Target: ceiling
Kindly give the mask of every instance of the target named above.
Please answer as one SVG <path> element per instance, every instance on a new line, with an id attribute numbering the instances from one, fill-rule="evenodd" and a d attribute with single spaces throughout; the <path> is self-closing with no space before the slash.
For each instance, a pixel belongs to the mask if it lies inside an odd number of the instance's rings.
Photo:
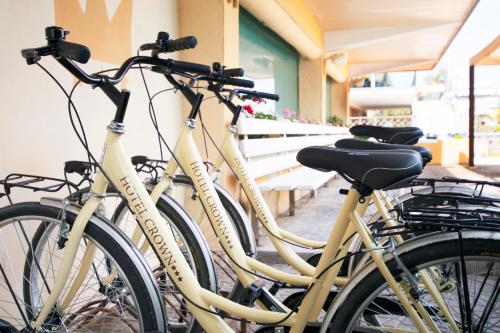
<path id="1" fill-rule="evenodd" d="M 339 53 L 344 53 L 348 55 L 351 77 L 373 72 L 431 69 L 439 60 L 479 0 L 319 0 L 305 0 L 306 4 L 317 19 L 324 33 L 324 54 L 329 55 Z"/>
<path id="2" fill-rule="evenodd" d="M 470 61 L 471 65 L 500 65 L 500 34 L 489 44 L 477 54 L 473 57 L 472 57 Z"/>

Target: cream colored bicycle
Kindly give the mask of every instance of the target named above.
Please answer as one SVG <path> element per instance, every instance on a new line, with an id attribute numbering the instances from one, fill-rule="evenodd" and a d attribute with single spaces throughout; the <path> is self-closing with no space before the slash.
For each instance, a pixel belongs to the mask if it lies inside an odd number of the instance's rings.
<path id="1" fill-rule="evenodd" d="M 309 283 L 307 277 L 313 276 L 315 267 L 298 256 L 287 243 L 297 244 L 311 248 L 323 249 L 326 243 L 302 238 L 279 228 L 269 210 L 255 182 L 251 177 L 235 140 L 237 121 L 242 112 L 242 108 L 231 101 L 235 95 L 242 99 L 259 98 L 277 99 L 277 95 L 241 89 L 224 88 L 224 84 L 229 84 L 252 87 L 252 82 L 227 77 L 221 72 L 214 76 L 188 76 L 191 82 L 209 81 L 207 89 L 214 93 L 223 104 L 233 113 L 233 117 L 213 166 L 212 181 L 218 180 L 218 174 L 225 161 L 233 171 L 263 224 L 280 256 L 287 263 L 301 273 L 301 275 L 283 274 L 261 263 L 252 265 L 251 268 L 276 282 L 271 288 L 272 295 L 282 286 L 306 287 Z M 227 265 L 226 261 L 233 261 L 231 256 L 225 248 L 212 240 L 220 235 L 214 232 L 217 222 L 215 218 L 211 218 L 206 207 L 201 204 L 199 190 L 187 190 L 196 205 L 192 210 L 195 221 L 202 225 L 204 235 L 208 238 L 218 267 Z M 216 191 L 228 214 L 230 223 L 234 228 L 245 253 L 250 256 L 254 253 L 254 246 L 248 224 L 240 216 L 245 214 L 236 202 L 222 187 L 215 185 Z M 180 184 L 190 187 L 194 185 L 189 177 L 178 176 L 179 166 L 184 171 L 189 168 L 189 163 L 182 163 L 180 159 L 173 158 L 159 181 L 156 175 L 149 180 L 153 198 L 157 203 L 163 200 L 157 196 L 162 193 L 173 194 Z M 266 293 L 247 296 L 254 288 L 239 284 L 233 279 L 234 284 L 227 283 L 225 277 L 235 274 L 240 277 L 237 270 L 245 272 L 244 268 L 236 266 L 236 273 L 228 272 L 231 266 L 217 273 L 222 282 L 222 293 L 239 302 L 249 303 L 248 299 L 261 299 L 270 309 L 273 305 Z M 358 212 L 362 217 L 370 203 L 374 202 L 383 221 L 382 225 L 391 228 L 397 227 L 396 216 L 391 212 L 395 207 L 383 191 L 373 191 L 358 208 Z M 168 81 L 181 91 L 194 106 L 199 102 L 194 91 L 186 84 L 175 79 L 169 72 L 165 72 Z M 173 152 L 173 156 L 189 156 L 190 152 L 197 151 L 196 146 L 188 143 L 189 141 L 181 136 Z M 348 259 L 352 256 L 358 256 L 357 260 L 348 260 L 352 267 L 349 271 L 354 272 L 353 262 L 365 264 L 371 257 L 366 251 L 354 251 L 353 255 L 349 254 Z M 290 306 L 303 296 L 303 292 L 298 292 L 287 298 L 283 304 Z M 356 233 L 355 229 L 350 229 L 342 245 L 348 248 Z M 117 220 L 126 219 L 126 206 L 122 205 L 115 213 Z M 406 149 L 412 149 L 420 153 L 427 163 L 430 159 L 424 148 L 410 146 Z M 338 287 L 347 283 L 349 276 L 339 275 L 334 282 Z M 194 128 L 197 113 L 191 113 L 187 121 L 190 127 Z M 327 301 L 323 306 L 326 311 L 337 292 L 332 291 Z M 146 158 L 137 158 L 135 164 L 147 164 Z M 403 236 L 396 236 L 395 241 L 400 244 L 403 240 Z M 202 222 L 207 213 L 209 217 L 209 222 Z M 212 72 L 217 73 L 221 66 L 216 66 Z M 241 76 L 243 71 L 231 70 Z M 363 244 L 358 244 L 355 249 L 363 248 Z M 407 148 L 402 146 L 393 146 L 398 149 Z M 314 259 L 319 258 L 322 254 L 318 254 Z M 158 67 L 156 71 L 163 72 Z M 228 96 L 221 95 L 227 92 Z M 182 135 L 186 136 L 185 129 Z"/>
<path id="2" fill-rule="evenodd" d="M 121 143 L 128 92 L 119 93 L 114 86 L 134 63 L 151 64 L 180 71 L 204 72 L 207 68 L 153 57 L 134 57 L 126 61 L 114 77 L 88 75 L 66 57 L 75 59 L 82 48 L 78 46 L 68 49 L 58 42 L 65 38 L 54 39 L 56 59 L 83 82 L 97 85 L 111 96 L 125 96 L 117 100 L 119 106 L 114 119 L 109 126 L 100 170 L 95 176 L 90 198 L 82 208 L 69 233 L 62 260 L 62 267 L 71 267 L 83 232 L 89 219 L 103 200 L 109 180 L 127 200 L 150 245 L 154 248 L 170 278 L 185 298 L 186 305 L 207 332 L 232 332 L 222 317 L 235 316 L 273 327 L 261 327 L 260 332 L 271 332 L 281 326 L 290 327 L 290 332 L 300 332 L 320 326 L 322 331 L 344 332 L 353 330 L 398 331 L 405 332 L 472 331 L 476 326 L 475 316 L 479 313 L 481 329 L 488 326 L 498 313 L 496 302 L 497 288 L 481 288 L 481 292 L 475 294 L 471 304 L 467 284 L 470 275 L 487 284 L 498 279 L 499 235 L 492 231 L 466 231 L 467 226 L 457 226 L 460 232 L 442 233 L 411 241 L 399 247 L 381 247 L 372 236 L 356 209 L 359 203 L 374 190 L 385 189 L 417 176 L 421 171 L 421 157 L 413 151 L 360 151 L 313 147 L 301 151 L 298 158 L 307 166 L 327 170 L 334 170 L 350 178 L 352 183 L 344 204 L 333 227 L 320 260 L 311 277 L 297 276 L 279 271 L 246 256 L 230 223 L 207 172 L 195 148 L 192 136 L 193 122 L 189 119 L 175 149 L 187 148 L 176 158 L 193 181 L 208 216 L 215 221 L 213 225 L 220 242 L 231 258 L 233 267 L 242 283 L 267 296 L 258 300 L 273 311 L 250 308 L 228 300 L 221 296 L 201 288 L 172 233 L 167 227 L 147 191 L 134 170 Z M 349 234 L 348 229 L 354 230 L 360 235 L 373 260 L 346 285 L 337 298 L 346 302 L 334 301 L 324 321 L 316 322 L 340 268 L 340 260 L 347 254 L 348 246 L 342 246 Z M 31 325 L 32 330 L 40 330 L 55 311 L 64 314 L 65 307 L 55 306 L 66 284 L 80 288 L 80 276 L 85 277 L 91 270 L 92 246 L 86 248 L 82 264 L 77 269 L 76 277 L 70 277 L 68 269 L 60 271 L 50 291 L 34 315 Z M 254 269 L 297 285 L 307 285 L 308 289 L 296 313 L 286 307 L 255 284 Z M 104 288 L 117 278 L 117 270 L 111 269 L 109 274 L 98 279 Z M 445 284 L 452 279 L 460 279 L 459 288 L 452 289 L 434 288 L 436 283 Z M 23 54 L 34 62 L 46 54 L 34 48 Z M 165 173 L 174 174 L 179 165 L 170 162 Z M 434 281 L 425 273 L 433 269 L 442 281 Z M 380 311 L 379 307 L 388 303 L 392 311 Z M 474 302 L 476 295 L 481 295 L 481 301 Z M 153 198 L 161 193 L 152 192 Z"/>

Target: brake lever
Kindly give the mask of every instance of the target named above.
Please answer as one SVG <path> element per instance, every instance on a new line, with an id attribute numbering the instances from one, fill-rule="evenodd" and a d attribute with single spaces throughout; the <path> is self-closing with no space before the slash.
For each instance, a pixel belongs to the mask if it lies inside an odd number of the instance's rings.
<path id="1" fill-rule="evenodd" d="M 25 49 L 21 50 L 21 54 L 26 61 L 28 65 L 32 65 L 36 63 L 40 60 L 42 56 L 49 55 L 52 53 L 52 48 L 49 46 L 42 46 L 44 47 Z"/>

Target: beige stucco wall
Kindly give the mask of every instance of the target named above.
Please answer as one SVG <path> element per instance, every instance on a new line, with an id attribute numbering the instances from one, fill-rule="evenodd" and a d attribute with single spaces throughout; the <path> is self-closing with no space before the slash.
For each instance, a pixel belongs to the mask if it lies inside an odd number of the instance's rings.
<path id="1" fill-rule="evenodd" d="M 67 100 L 52 80 L 36 66 L 27 66 L 20 54 L 22 48 L 38 47 L 44 45 L 44 27 L 57 24 L 55 6 L 62 4 L 51 0 L 30 1 L 26 0 L 0 1 L 0 23 L 2 51 L 0 55 L 0 96 L 2 102 L 0 108 L 0 178 L 12 172 L 32 173 L 62 178 L 63 161 L 74 159 L 85 159 L 85 153 L 72 130 L 67 113 Z M 70 40 L 78 42 L 78 36 L 93 35 L 93 39 L 85 43 L 92 49 L 96 50 L 94 56 L 101 61 L 93 60 L 82 67 L 89 73 L 113 67 L 135 53 L 136 47 L 145 42 L 153 42 L 159 29 L 167 31 L 173 36 L 178 36 L 177 0 L 119 1 L 87 1 L 93 5 L 90 15 L 85 16 L 78 0 L 64 0 L 63 6 L 58 8 L 58 16 L 63 15 L 66 29 L 71 30 Z M 156 138 L 152 132 L 152 127 L 147 111 L 148 101 L 138 72 L 129 74 L 126 86 L 132 93 L 127 115 L 125 145 L 130 154 L 143 154 L 159 158 Z M 91 149 L 98 159 L 102 148 L 106 126 L 114 115 L 114 106 L 101 92 L 82 85 L 76 94 L 75 101 L 85 126 Z M 158 98 L 157 109 L 159 121 L 169 142 L 174 143 L 182 121 L 179 95 L 168 94 Z M 41 61 L 61 82 L 67 89 L 75 83 L 74 78 L 49 56 Z M 152 92 L 169 87 L 160 76 L 146 73 Z M 13 192 L 14 201 L 36 200 L 43 194 L 21 190 Z M 4 231 L 0 239 L 5 249 L 9 249 L 9 241 L 17 242 L 18 235 L 6 235 Z M 24 262 L 11 257 L 13 251 L 0 251 L 0 262 Z M 17 313 L 13 304 L 4 304 L 2 314 L 6 310 L 11 313 Z M 22 285 L 10 275 L 11 282 L 19 294 Z M 6 289 L 0 290 L 0 299 L 7 300 Z M 109 17 L 114 18 L 114 27 L 107 26 Z M 6 205 L 7 201 L 4 197 L 0 202 L 0 206 Z M 122 43 L 128 45 L 128 50 L 122 47 Z M 75 22 L 79 26 L 66 26 Z M 11 275 L 10 265 L 6 274 Z M 119 7 L 130 4 L 129 8 Z"/>
<path id="2" fill-rule="evenodd" d="M 299 61 L 299 115 L 304 116 L 309 121 L 314 123 L 318 122 L 325 123 L 326 117 L 326 75 L 324 69 L 324 62 L 322 58 L 311 60 L 301 57 Z"/>
<path id="3" fill-rule="evenodd" d="M 239 67 L 239 9 L 236 1 L 218 0 L 203 1 L 191 0 L 184 0 L 179 2 L 179 31 L 181 35 L 195 35 L 199 41 L 196 48 L 182 54 L 182 60 L 200 63 L 210 65 L 214 62 L 219 62 L 229 68 Z M 201 109 L 202 118 L 206 126 L 216 143 L 221 144 L 226 128 L 231 119 L 232 115 L 216 98 L 207 98 L 213 96 L 210 92 L 202 91 L 206 98 Z M 222 184 L 235 192 L 237 191 L 233 177 L 229 174 L 228 169 L 224 167 L 221 178 Z M 200 121 L 194 134 L 204 161 L 206 156 Z M 207 137 L 209 157 L 214 160 L 217 152 L 210 142 Z M 183 106 L 188 109 L 188 103 L 183 100 Z"/>
<path id="4" fill-rule="evenodd" d="M 0 178 L 13 171 L 56 176 L 60 178 L 64 161 L 72 159 L 85 159 L 85 154 L 71 128 L 67 112 L 67 101 L 50 78 L 35 66 L 27 66 L 20 54 L 21 48 L 44 46 L 44 27 L 55 24 L 55 2 L 51 0 L 35 1 L 0 1 L 0 13 L 5 14 L 0 21 L 2 52 L 0 56 L 0 72 L 2 76 L 0 87 L 2 99 L 0 129 Z M 106 35 L 106 19 L 119 12 L 120 1 L 104 1 L 106 12 L 94 8 L 91 16 L 82 19 L 77 27 L 65 27 L 76 36 L 84 34 L 89 25 L 101 24 L 102 36 L 95 35 L 95 47 L 103 43 L 114 45 L 129 43 L 131 49 L 119 59 L 111 57 L 116 63 L 92 60 L 82 68 L 91 72 L 113 67 L 126 58 L 134 54 L 141 43 L 154 41 L 159 30 L 166 30 L 174 37 L 178 36 L 177 0 L 150 0 L 145 1 L 130 1 L 132 6 L 128 16 L 119 20 L 124 29 L 130 31 L 129 35 L 115 36 Z M 138 72 L 129 74 L 126 86 L 132 93 L 126 118 L 126 131 L 125 144 L 130 154 L 144 154 L 159 158 L 158 146 L 147 111 L 147 101 L 145 91 Z M 76 94 L 75 101 L 85 126 L 92 151 L 99 157 L 104 138 L 106 126 L 114 115 L 114 107 L 102 92 L 82 85 Z M 169 142 L 174 143 L 182 121 L 180 96 L 168 93 L 157 99 L 157 110 L 160 123 Z M 49 56 L 40 61 L 68 88 L 75 82 L 74 78 Z M 163 78 L 152 73 L 146 73 L 152 92 L 169 87 Z M 81 9 L 79 0 L 64 0 L 75 4 L 77 9 Z M 21 200 L 34 195 L 23 194 L 14 198 Z M 76 12 L 69 12 L 66 16 L 75 17 Z M 78 41 L 69 34 L 68 40 Z"/>
<path id="5" fill-rule="evenodd" d="M 5 32 L 15 29 L 15 33 L 2 34 L 1 39 L 4 46 L 0 62 L 2 102 L 2 116 L 0 124 L 0 178 L 13 171 L 62 177 L 63 162 L 72 159 L 85 159 L 85 154 L 70 126 L 66 108 L 67 101 L 52 81 L 35 66 L 27 66 L 19 54 L 20 48 L 41 46 L 44 42 L 44 27 L 60 23 L 73 32 L 67 38 L 76 42 L 82 41 L 93 50 L 93 59 L 83 66 L 89 73 L 118 65 L 126 58 L 134 54 L 141 43 L 154 41 L 158 31 L 163 30 L 175 37 L 194 35 L 199 39 L 196 49 L 169 55 L 174 58 L 209 64 L 217 60 L 230 67 L 237 67 L 239 58 L 238 1 L 216 0 L 201 1 L 197 0 L 147 0 L 101 0 L 87 1 L 87 8 L 81 8 L 85 1 L 72 0 L 0 1 L 0 12 L 9 14 L 1 17 L 0 26 Z M 331 92 L 326 92 L 324 59 L 309 60 L 301 56 L 299 68 L 299 100 L 300 114 L 314 122 L 326 120 L 326 94 L 333 93 L 333 113 L 345 119 L 347 108 L 347 84 L 335 84 Z M 143 154 L 159 158 L 157 141 L 148 115 L 146 95 L 138 72 L 132 72 L 123 86 L 132 91 L 126 122 L 125 144 L 131 155 Z M 75 96 L 75 101 L 85 125 L 91 148 L 96 156 L 100 155 L 106 126 L 113 115 L 114 107 L 101 92 L 82 85 Z M 178 94 L 168 93 L 156 99 L 159 122 L 169 143 L 174 144 L 189 107 Z M 217 143 L 221 140 L 226 125 L 231 117 L 230 113 L 214 99 L 207 99 L 202 107 L 205 122 Z M 303 12 L 303 1 L 278 2 L 317 45 L 322 44 L 322 34 L 311 13 L 297 20 L 297 15 Z M 44 58 L 41 63 L 46 65 L 68 89 L 76 81 L 51 58 Z M 148 72 L 147 76 L 152 93 L 168 86 L 162 77 Z M 241 197 L 234 180 L 226 169 L 221 182 L 231 189 L 235 195 Z M 39 198 L 38 194 L 21 192 L 15 199 L 21 201 L 30 198 Z M 203 140 L 198 126 L 196 137 L 204 156 Z M 209 148 L 210 155 L 214 157 L 214 148 Z"/>

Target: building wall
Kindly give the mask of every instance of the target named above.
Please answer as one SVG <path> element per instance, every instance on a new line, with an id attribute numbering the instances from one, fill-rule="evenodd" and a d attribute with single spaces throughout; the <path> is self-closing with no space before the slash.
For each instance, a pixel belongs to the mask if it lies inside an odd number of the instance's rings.
<path id="1" fill-rule="evenodd" d="M 307 35 L 318 47 L 323 48 L 324 40 L 323 36 L 323 32 L 317 20 L 314 15 L 309 8 L 305 3 L 304 0 L 276 0 L 277 2 L 288 14 L 301 28 Z"/>
<path id="2" fill-rule="evenodd" d="M 239 28 L 238 19 L 239 9 L 235 1 L 219 0 L 200 1 L 196 0 L 181 0 L 179 4 L 179 31 L 181 35 L 193 35 L 197 37 L 199 43 L 195 49 L 182 53 L 182 60 L 210 65 L 214 62 L 219 62 L 229 68 L 239 67 L 239 50 L 238 46 L 239 34 Z M 231 114 L 216 98 L 208 98 L 203 102 L 201 110 L 204 122 L 206 126 L 216 143 L 220 144 L 225 133 L 226 125 L 230 122 Z M 222 184 L 230 189 L 234 194 L 237 190 L 234 179 L 230 175 L 228 168 L 224 167 L 221 178 Z M 204 160 L 207 159 L 204 146 L 205 142 L 201 130 L 201 125 L 199 121 L 195 134 L 195 139 Z M 214 160 L 217 152 L 211 143 L 208 143 L 208 151 L 209 159 Z M 202 91 L 205 97 L 213 97 L 209 92 Z M 187 102 L 183 101 L 183 106 L 188 109 Z"/>
<path id="3" fill-rule="evenodd" d="M 343 120 L 344 124 L 347 124 L 348 119 L 349 115 L 349 79 L 344 82 L 339 83 L 334 81 L 331 86 L 331 90 L 329 92 L 332 96 L 331 111 L 330 109 L 331 115 L 335 115 L 339 117 Z"/>
<path id="4" fill-rule="evenodd" d="M 239 60 L 238 1 L 216 0 L 199 1 L 195 0 L 145 0 L 38 0 L 0 1 L 0 12 L 9 14 L 1 16 L 0 27 L 5 31 L 16 30 L 2 35 L 3 52 L 0 56 L 0 70 L 4 77 L 0 84 L 3 111 L 0 126 L 0 178 L 13 171 L 61 177 L 64 160 L 85 159 L 86 155 L 69 124 L 66 99 L 49 77 L 36 66 L 27 66 L 20 55 L 19 49 L 44 45 L 44 27 L 52 25 L 61 25 L 71 31 L 68 40 L 88 45 L 92 52 L 92 59 L 82 67 L 89 73 L 120 65 L 127 57 L 135 54 L 139 44 L 155 41 L 158 30 L 168 31 L 173 38 L 193 34 L 199 41 L 196 49 L 168 55 L 174 58 L 208 64 L 217 60 L 230 67 L 237 67 Z M 130 89 L 132 94 L 126 119 L 125 145 L 131 155 L 141 154 L 159 158 L 158 144 L 148 114 L 146 94 L 138 71 L 131 73 L 120 87 Z M 114 107 L 102 92 L 81 84 L 74 99 L 83 121 L 92 152 L 99 157 L 107 126 L 113 115 Z M 324 63 L 321 58 L 311 60 L 301 57 L 299 67 L 299 111 L 307 120 L 324 122 L 327 114 L 325 99 L 326 92 Z M 155 100 L 159 123 L 168 142 L 174 145 L 184 117 L 190 109 L 188 104 L 182 101 L 180 94 L 166 93 Z M 228 111 L 214 99 L 208 99 L 203 106 L 204 119 L 216 142 L 220 142 L 230 115 Z M 312 15 L 306 15 L 300 20 L 296 20 L 303 6 L 303 1 L 283 2 L 278 2 L 319 47 L 322 43 L 322 34 Z M 76 80 L 49 56 L 41 61 L 69 90 Z M 146 71 L 150 90 L 154 92 L 169 87 L 161 76 Z M 237 195 L 238 191 L 234 180 L 226 169 L 221 181 Z M 26 191 L 14 198 L 19 201 L 39 197 Z M 203 153 L 203 139 L 198 130 L 196 138 Z M 344 100 L 334 93 L 333 102 Z M 213 157 L 214 148 L 208 150 Z M 341 89 L 340 94 L 346 95 L 346 91 Z"/>
<path id="5" fill-rule="evenodd" d="M 326 74 L 324 68 L 324 62 L 322 58 L 311 60 L 301 57 L 299 64 L 299 114 L 312 123 L 325 123 L 326 119 Z"/>
<path id="6" fill-rule="evenodd" d="M 165 30 L 174 37 L 178 36 L 177 0 L 150 0 L 146 1 L 128 0 L 117 1 L 88 0 L 86 11 L 80 6 L 84 1 L 73 0 L 55 1 L 51 0 L 31 1 L 0 1 L 0 13 L 5 14 L 0 21 L 0 29 L 5 32 L 1 37 L 3 46 L 0 61 L 2 104 L 0 127 L 0 178 L 13 171 L 62 177 L 63 162 L 72 159 L 85 159 L 85 153 L 72 130 L 68 116 L 66 99 L 52 80 L 36 66 L 27 66 L 20 54 L 22 48 L 38 47 L 44 45 L 44 27 L 59 24 L 71 32 L 67 40 L 85 43 L 93 52 L 92 60 L 82 67 L 90 73 L 118 65 L 124 60 L 135 53 L 139 44 L 156 40 L 157 31 Z M 142 154 L 159 158 L 159 149 L 147 110 L 148 103 L 139 72 L 131 73 L 122 87 L 130 89 L 132 93 L 125 122 L 126 126 L 125 144 L 130 154 Z M 101 91 L 82 85 L 75 94 L 75 103 L 80 112 L 93 153 L 99 157 L 107 125 L 114 115 L 114 106 Z M 156 107 L 160 123 L 169 142 L 174 143 L 182 121 L 180 96 L 168 93 L 157 99 Z M 45 57 L 40 62 L 56 76 L 68 90 L 75 83 L 75 79 L 53 59 Z M 152 92 L 169 87 L 163 78 L 152 73 L 146 73 Z M 20 201 L 33 195 L 25 193 L 14 198 Z"/>

